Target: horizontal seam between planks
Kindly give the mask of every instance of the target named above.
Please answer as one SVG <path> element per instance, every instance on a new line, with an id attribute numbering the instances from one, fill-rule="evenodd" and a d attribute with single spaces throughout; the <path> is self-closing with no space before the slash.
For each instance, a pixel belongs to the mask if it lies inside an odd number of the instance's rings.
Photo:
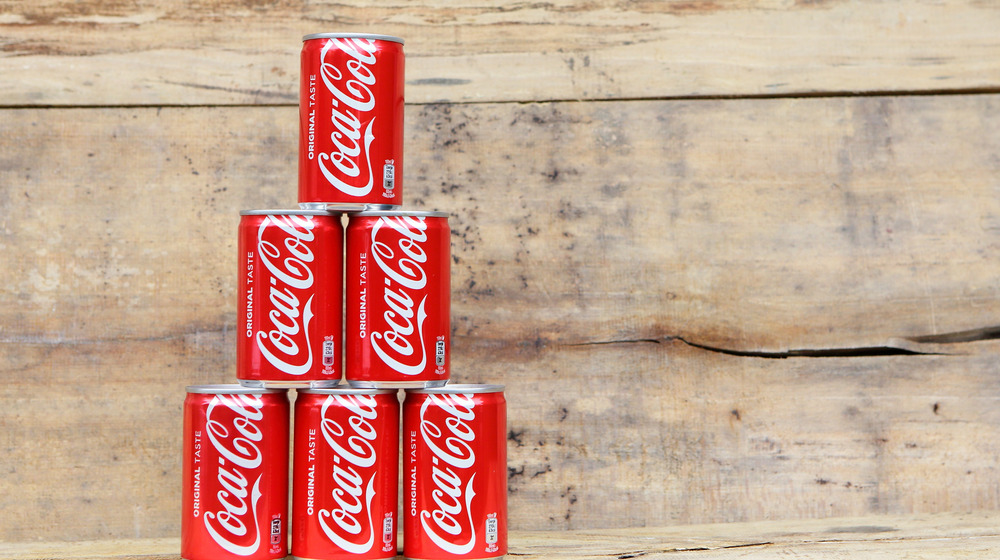
<path id="1" fill-rule="evenodd" d="M 596 103 L 666 101 L 770 100 L 908 97 L 936 97 L 994 95 L 1000 94 L 1000 88 L 960 88 L 962 89 L 892 90 L 811 92 L 744 94 L 704 94 L 624 97 L 612 98 L 559 98 L 532 100 L 470 100 L 450 101 L 446 100 L 413 102 L 405 103 L 411 106 L 456 105 L 483 105 L 569 103 Z M 256 103 L 148 104 L 0 104 L 0 110 L 47 109 L 147 109 L 170 108 L 286 108 L 297 107 L 298 103 Z"/>

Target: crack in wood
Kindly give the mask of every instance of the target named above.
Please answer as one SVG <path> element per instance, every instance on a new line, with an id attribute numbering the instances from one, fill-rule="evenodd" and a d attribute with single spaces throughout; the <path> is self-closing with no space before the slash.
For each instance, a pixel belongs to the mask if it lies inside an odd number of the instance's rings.
<path id="1" fill-rule="evenodd" d="M 754 542 L 730 545 L 691 547 L 680 547 L 661 549 L 642 550 L 636 551 L 612 554 L 617 560 L 625 560 L 642 557 L 653 554 L 663 554 L 687 552 L 710 551 L 769 546 L 775 544 L 769 540 L 764 542 Z"/>
<path id="2" fill-rule="evenodd" d="M 745 350 L 729 348 L 697 342 L 681 336 L 668 336 L 661 338 L 647 338 L 595 341 L 570 344 L 566 346 L 585 346 L 652 343 L 657 344 L 673 341 L 677 341 L 689 346 L 710 352 L 739 357 L 749 357 L 769 359 L 810 358 L 839 358 L 901 356 L 941 356 L 952 355 L 947 352 L 906 348 L 888 344 L 882 345 L 836 348 L 818 348 L 814 349 L 804 348 L 781 351 Z M 959 344 L 1000 339 L 1000 326 L 989 326 L 981 328 L 929 335 L 902 337 L 898 339 L 920 344 Z"/>
<path id="3" fill-rule="evenodd" d="M 975 329 L 930 335 L 911 337 L 906 339 L 918 343 L 928 343 L 947 344 L 964 343 L 989 340 L 1000 339 L 1000 326 L 989 326 Z"/>
<path id="4" fill-rule="evenodd" d="M 784 359 L 802 357 L 816 358 L 839 357 L 871 357 L 905 355 L 949 355 L 941 352 L 922 351 L 888 346 L 878 346 L 847 348 L 809 349 L 793 349 L 785 351 L 760 351 L 732 349 L 695 342 L 679 336 L 672 336 L 661 339 L 631 339 L 587 342 L 570 344 L 566 346 L 591 346 L 648 343 L 659 344 L 675 340 L 689 346 L 710 352 L 740 357 L 751 357 L 769 359 Z"/>
<path id="5" fill-rule="evenodd" d="M 776 352 L 762 351 L 748 351 L 731 349 L 702 344 L 687 340 L 682 337 L 673 338 L 689 346 L 712 352 L 741 357 L 752 357 L 768 359 L 783 359 L 804 357 L 809 358 L 875 357 L 913 355 L 947 355 L 940 352 L 921 351 L 890 346 L 874 346 L 847 348 L 797 349 Z"/>

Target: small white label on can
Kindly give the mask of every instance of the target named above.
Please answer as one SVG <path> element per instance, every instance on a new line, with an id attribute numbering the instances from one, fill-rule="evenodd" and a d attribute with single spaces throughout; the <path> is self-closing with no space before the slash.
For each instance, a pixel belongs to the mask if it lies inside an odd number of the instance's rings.
<path id="1" fill-rule="evenodd" d="M 387 191 L 393 191 L 395 184 L 395 177 L 394 160 L 386 160 L 383 169 L 383 188 Z"/>
<path id="2" fill-rule="evenodd" d="M 273 518 L 271 522 L 271 545 L 277 545 L 281 543 L 282 531 L 282 520 L 279 518 Z"/>
<path id="3" fill-rule="evenodd" d="M 323 354 L 322 352 L 323 365 L 326 367 L 330 367 L 334 365 L 334 353 L 335 349 L 333 340 L 324 340 L 323 345 Z"/>
<path id="4" fill-rule="evenodd" d="M 435 362 L 437 366 L 445 366 L 445 340 L 437 340 L 436 343 Z"/>
<path id="5" fill-rule="evenodd" d="M 485 541 L 489 544 L 496 543 L 498 540 L 498 521 L 496 517 L 491 517 L 486 519 L 485 534 Z"/>

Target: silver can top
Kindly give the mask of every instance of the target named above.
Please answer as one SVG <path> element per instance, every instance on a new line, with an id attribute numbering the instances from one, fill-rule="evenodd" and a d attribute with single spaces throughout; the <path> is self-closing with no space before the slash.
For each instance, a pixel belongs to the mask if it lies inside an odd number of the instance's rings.
<path id="1" fill-rule="evenodd" d="M 372 216 L 401 217 L 439 217 L 448 218 L 449 214 L 445 212 L 435 211 L 414 211 L 394 209 L 384 210 L 368 209 L 360 212 L 351 213 L 350 216 L 361 216 L 359 217 Z"/>
<path id="2" fill-rule="evenodd" d="M 316 33 L 305 35 L 302 40 L 305 41 L 316 39 L 333 38 L 355 38 L 386 41 L 404 44 L 404 39 L 397 37 L 388 35 L 365 33 Z"/>
<path id="3" fill-rule="evenodd" d="M 258 210 L 246 210 L 240 211 L 240 216 L 261 215 L 300 215 L 323 216 L 338 216 L 341 212 L 327 210 L 309 209 L 260 209 Z"/>
<path id="4" fill-rule="evenodd" d="M 441 387 L 408 390 L 408 392 L 422 394 L 472 394 L 495 393 L 503 393 L 505 388 L 504 385 L 496 384 L 448 384 Z"/>
<path id="5" fill-rule="evenodd" d="M 394 394 L 398 391 L 393 389 L 359 388 L 343 387 L 337 387 L 333 388 L 320 388 L 298 389 L 297 393 L 329 395 L 366 395 L 389 394 Z"/>
<path id="6" fill-rule="evenodd" d="M 248 387 L 236 384 L 210 384 L 206 385 L 194 385 L 186 387 L 186 393 L 203 394 L 254 394 L 283 393 L 284 389 L 268 389 L 260 387 Z"/>

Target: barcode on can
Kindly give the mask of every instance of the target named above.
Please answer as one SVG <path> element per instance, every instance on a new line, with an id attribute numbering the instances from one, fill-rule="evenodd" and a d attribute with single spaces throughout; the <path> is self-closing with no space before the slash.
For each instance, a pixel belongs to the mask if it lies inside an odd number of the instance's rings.
<path id="1" fill-rule="evenodd" d="M 486 543 L 490 544 L 498 542 L 498 522 L 497 518 L 487 518 L 486 521 L 485 532 L 486 536 L 485 537 Z"/>
<path id="2" fill-rule="evenodd" d="M 277 545 L 281 543 L 281 529 L 282 523 L 280 518 L 274 518 L 271 522 L 271 545 Z"/>
<path id="3" fill-rule="evenodd" d="M 334 355 L 335 348 L 333 340 L 325 340 L 323 343 L 323 365 L 327 367 L 333 366 L 335 362 Z"/>
<path id="4" fill-rule="evenodd" d="M 435 361 L 437 366 L 445 366 L 445 340 L 437 340 L 436 343 Z"/>
<path id="5" fill-rule="evenodd" d="M 388 516 L 384 519 L 383 528 L 383 543 L 391 543 L 394 534 L 393 517 Z"/>
<path id="6" fill-rule="evenodd" d="M 395 176 L 394 167 L 394 160 L 386 160 L 383 170 L 383 185 L 385 190 L 390 190 L 394 189 L 394 180 Z"/>

